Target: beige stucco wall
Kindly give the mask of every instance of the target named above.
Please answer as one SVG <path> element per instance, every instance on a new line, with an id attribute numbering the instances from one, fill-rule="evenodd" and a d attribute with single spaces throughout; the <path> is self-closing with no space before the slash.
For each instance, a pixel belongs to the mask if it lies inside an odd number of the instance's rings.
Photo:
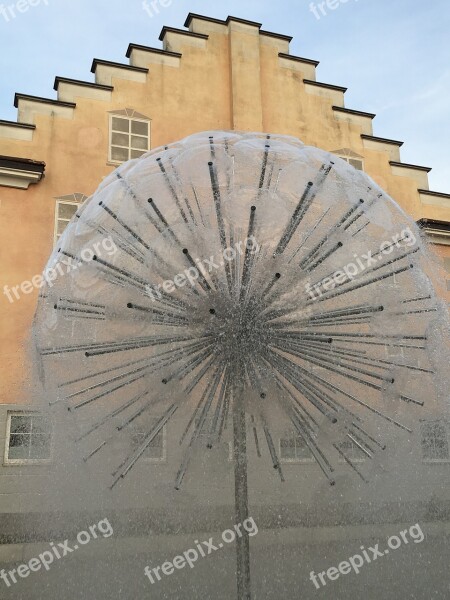
<path id="1" fill-rule="evenodd" d="M 70 86 L 70 99 L 77 103 L 75 109 L 54 107 L 37 102 L 19 101 L 19 114 L 37 125 L 32 137 L 0 128 L 0 155 L 30 158 L 46 162 L 46 177 L 38 184 L 24 190 L 0 187 L 0 222 L 1 258 L 0 287 L 17 285 L 42 272 L 52 248 L 56 198 L 77 192 L 91 195 L 105 176 L 116 167 L 108 163 L 109 111 L 131 108 L 151 118 L 152 147 L 168 144 L 196 132 L 222 129 L 259 130 L 297 136 L 306 143 L 332 151 L 341 148 L 349 148 L 364 157 L 365 171 L 380 185 L 415 219 L 424 218 L 448 220 L 450 215 L 450 201 L 443 198 L 431 199 L 431 203 L 424 204 L 418 191 L 417 173 L 396 175 L 388 161 L 398 158 L 398 147 L 361 139 L 371 126 L 367 118 L 337 115 L 331 106 L 344 104 L 344 92 L 305 84 L 303 79 L 314 79 L 314 65 L 279 58 L 279 52 L 287 52 L 287 40 L 260 34 L 257 25 L 231 20 L 227 25 L 194 19 L 191 24 L 193 31 L 210 36 L 206 39 L 167 32 L 164 46 L 168 51 L 183 53 L 181 58 L 142 51 L 131 53 L 130 64 L 149 68 L 148 74 L 99 65 L 96 82 L 114 85 L 112 94 L 80 87 L 78 97 L 75 86 Z M 29 383 L 26 378 L 28 338 L 37 297 L 35 291 L 10 304 L 4 295 L 0 293 L 0 351 L 1 379 L 0 404 L 27 403 Z M 450 257 L 450 246 L 438 246 L 438 254 Z"/>

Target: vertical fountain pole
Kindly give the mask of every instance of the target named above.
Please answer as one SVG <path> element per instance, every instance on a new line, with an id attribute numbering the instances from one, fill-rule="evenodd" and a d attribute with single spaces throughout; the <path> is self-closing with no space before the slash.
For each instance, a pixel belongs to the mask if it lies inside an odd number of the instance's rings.
<path id="1" fill-rule="evenodd" d="M 248 484 L 246 438 L 246 418 L 243 385 L 243 370 L 240 363 L 235 372 L 233 391 L 233 424 L 235 492 L 235 524 L 241 524 L 249 517 L 248 502 Z M 250 563 L 250 548 L 248 531 L 242 530 L 242 537 L 238 536 L 236 540 L 237 564 L 237 600 L 251 600 Z"/>

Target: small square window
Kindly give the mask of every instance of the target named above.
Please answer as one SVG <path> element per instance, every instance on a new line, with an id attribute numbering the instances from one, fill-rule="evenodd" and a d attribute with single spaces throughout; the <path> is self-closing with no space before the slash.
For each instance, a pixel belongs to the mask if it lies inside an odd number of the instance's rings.
<path id="1" fill-rule="evenodd" d="M 355 442 L 348 438 L 339 444 L 339 448 L 351 462 L 355 463 L 362 462 L 366 460 L 367 456 Z M 339 462 L 345 462 L 345 459 L 339 455 Z"/>
<path id="2" fill-rule="evenodd" d="M 138 158 L 147 152 L 150 148 L 150 122 L 145 120 L 119 116 L 111 116 L 110 125 L 110 140 L 109 161 L 116 163 L 121 163 L 131 159 Z"/>
<path id="3" fill-rule="evenodd" d="M 72 202 L 61 201 L 57 201 L 56 205 L 55 216 L 54 243 L 56 245 L 59 239 L 65 230 L 67 226 L 75 214 L 80 206 L 80 203 Z"/>
<path id="4" fill-rule="evenodd" d="M 362 158 L 357 158 L 349 156 L 339 153 L 344 151 L 344 149 L 340 150 L 342 151 L 338 151 L 334 152 L 337 156 L 358 170 L 364 171 L 364 163 Z M 349 152 L 351 152 L 350 149 Z"/>
<path id="5" fill-rule="evenodd" d="M 298 435 L 299 434 L 293 431 L 288 433 L 285 437 L 279 440 L 279 444 L 280 458 L 281 462 L 290 463 L 310 463 L 314 461 L 314 458 L 308 446 L 302 437 Z"/>
<path id="6" fill-rule="evenodd" d="M 386 344 L 385 347 L 385 355 L 387 359 L 402 357 L 404 356 L 404 348 L 399 346 Z"/>
<path id="7" fill-rule="evenodd" d="M 7 430 L 5 454 L 5 465 L 37 464 L 48 463 L 51 459 L 52 433 L 52 429 L 50 421 L 46 418 L 36 413 L 9 413 L 7 421 Z"/>
<path id="8" fill-rule="evenodd" d="M 363 171 L 363 162 L 362 160 L 349 158 L 348 161 L 348 163 L 356 169 L 359 170 Z"/>
<path id="9" fill-rule="evenodd" d="M 422 454 L 424 462 L 449 462 L 450 458 L 449 449 L 449 427 L 443 422 L 435 421 L 437 422 L 424 422 L 421 427 L 422 445 Z"/>
<path id="10" fill-rule="evenodd" d="M 163 462 L 167 459 L 166 436 L 166 426 L 164 426 L 147 447 L 142 457 L 145 460 L 152 462 Z M 134 450 L 137 450 L 144 441 L 153 427 L 157 424 L 158 419 L 154 418 L 149 422 L 148 431 L 144 431 L 142 427 L 141 429 L 136 428 L 132 433 L 132 445 Z"/>

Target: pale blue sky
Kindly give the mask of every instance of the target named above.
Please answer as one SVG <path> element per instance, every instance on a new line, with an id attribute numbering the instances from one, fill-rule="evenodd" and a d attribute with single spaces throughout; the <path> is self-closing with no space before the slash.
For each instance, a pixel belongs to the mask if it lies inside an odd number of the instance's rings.
<path id="1" fill-rule="evenodd" d="M 203 0 L 175 0 L 151 19 L 142 7 L 142 0 L 45 0 L 8 21 L 0 14 L 0 118 L 16 120 L 13 98 L 15 91 L 54 98 L 53 82 L 56 75 L 91 81 L 90 65 L 94 57 L 126 63 L 125 54 L 129 41 L 160 48 L 158 37 L 163 24 L 181 28 L 189 11 L 223 19 L 229 14 L 262 23 L 265 29 L 294 36 L 290 53 L 322 61 L 317 73 L 317 80 L 347 86 L 346 107 L 378 113 L 374 123 L 374 134 L 404 141 L 402 161 L 433 167 L 430 177 L 431 189 L 450 193 L 450 3 L 446 0 L 347 0 L 318 20 L 310 9 L 310 0 L 230 0 L 214 3 Z M 15 5 L 18 0 L 3 0 L 4 5 Z"/>

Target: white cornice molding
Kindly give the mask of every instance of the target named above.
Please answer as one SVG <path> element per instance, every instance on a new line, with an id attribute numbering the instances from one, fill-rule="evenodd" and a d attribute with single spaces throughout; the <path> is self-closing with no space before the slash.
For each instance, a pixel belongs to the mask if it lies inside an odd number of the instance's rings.
<path id="1" fill-rule="evenodd" d="M 0 186 L 21 189 L 28 189 L 30 185 L 38 183 L 43 178 L 43 174 L 39 172 L 8 168 L 0 166 Z"/>

